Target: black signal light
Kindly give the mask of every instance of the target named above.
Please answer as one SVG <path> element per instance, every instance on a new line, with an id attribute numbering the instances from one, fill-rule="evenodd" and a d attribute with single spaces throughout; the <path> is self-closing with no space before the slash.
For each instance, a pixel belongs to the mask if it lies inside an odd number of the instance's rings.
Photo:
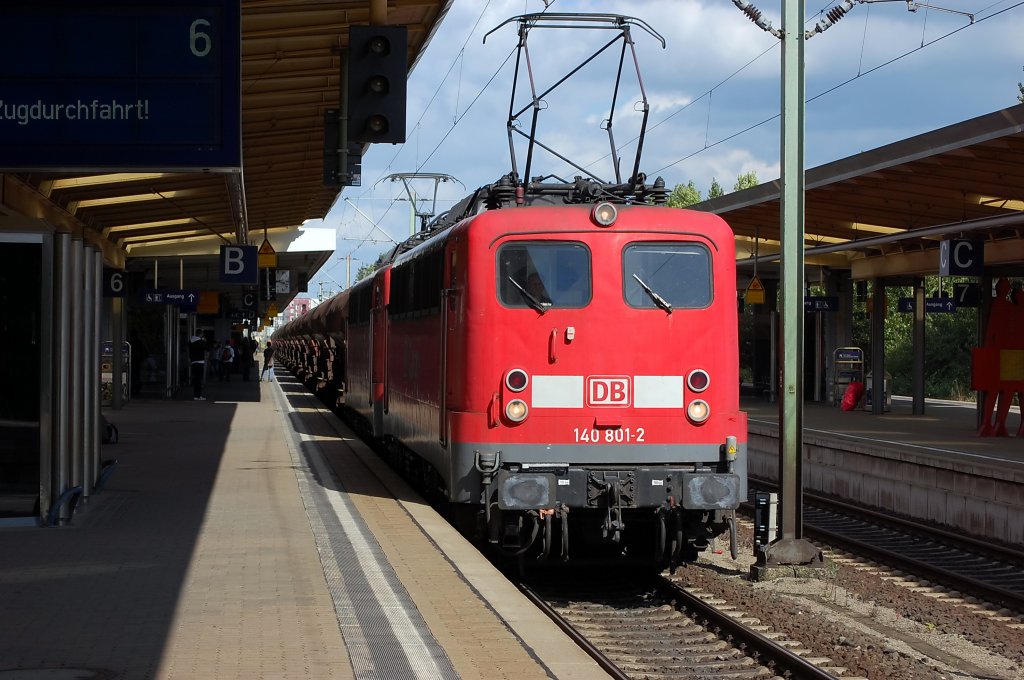
<path id="1" fill-rule="evenodd" d="M 406 137 L 406 98 L 408 67 L 408 47 L 407 26 L 351 26 L 349 35 L 348 80 L 348 137 L 350 141 L 365 143 L 403 143 Z"/>

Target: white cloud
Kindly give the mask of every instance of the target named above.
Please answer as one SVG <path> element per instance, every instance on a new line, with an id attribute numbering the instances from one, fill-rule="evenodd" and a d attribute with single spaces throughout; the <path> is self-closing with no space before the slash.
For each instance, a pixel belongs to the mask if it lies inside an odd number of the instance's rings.
<path id="1" fill-rule="evenodd" d="M 806 43 L 806 162 L 809 168 L 1017 103 L 1017 81 L 1024 81 L 1024 6 L 985 18 L 1015 5 L 1009 0 L 996 0 L 972 25 L 962 16 L 936 10 L 908 12 L 904 3 L 858 4 L 841 22 Z M 730 191 L 738 174 L 754 170 L 762 182 L 776 179 L 779 171 L 780 57 L 779 41 L 753 24 L 728 0 L 632 0 L 628 3 L 587 0 L 556 0 L 549 11 L 629 14 L 645 22 L 666 39 L 666 48 L 637 25 L 631 29 L 651 110 L 641 169 L 651 176 L 662 174 L 670 186 L 692 180 L 705 194 L 713 178 Z M 492 0 L 481 18 L 481 3 L 457 0 L 418 63 L 409 81 L 408 140 L 404 145 L 372 147 L 363 160 L 363 186 L 343 192 L 396 241 L 409 233 L 409 206 L 391 182 L 376 183 L 391 172 L 421 171 L 453 174 L 468 187 L 441 186 L 439 211 L 478 186 L 493 181 L 511 169 L 506 123 L 512 84 L 514 58 L 501 66 L 516 47 L 516 24 L 505 25 L 482 42 L 483 35 L 511 16 L 544 10 L 541 0 Z M 546 109 L 541 112 L 541 139 L 571 159 L 594 164 L 595 171 L 609 177 L 608 136 L 599 125 L 608 115 L 617 51 L 611 50 L 558 92 L 545 97 Z M 610 38 L 603 31 L 536 31 L 531 34 L 531 57 L 541 91 L 590 52 L 587 46 Z M 639 98 L 635 72 L 626 72 L 614 114 L 614 131 L 625 172 L 631 167 L 639 116 L 632 108 Z M 347 239 L 362 239 L 376 230 L 341 199 L 325 221 Z M 387 245 L 339 241 L 338 253 L 372 261 Z M 578 174 L 546 154 L 539 154 L 531 174 Z M 757 3 L 776 28 L 782 28 L 777 3 Z M 968 0 L 944 0 L 942 7 L 977 12 L 979 3 Z M 343 264 L 335 262 L 332 276 L 337 280 Z M 808 29 L 819 18 L 808 14 Z M 531 111 L 521 121 L 528 126 Z"/>

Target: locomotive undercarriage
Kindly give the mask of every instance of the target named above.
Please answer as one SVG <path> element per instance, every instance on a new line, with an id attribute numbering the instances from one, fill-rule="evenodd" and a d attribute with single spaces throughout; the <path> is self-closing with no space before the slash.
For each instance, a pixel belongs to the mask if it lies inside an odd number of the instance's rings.
<path id="1" fill-rule="evenodd" d="M 728 531 L 732 555 L 736 554 L 735 508 L 738 504 L 739 476 L 712 468 L 660 466 L 626 468 L 565 466 L 549 470 L 536 466 L 489 469 L 486 457 L 478 468 L 482 474 L 486 502 L 476 507 L 477 520 L 474 532 L 501 553 L 512 556 L 577 562 L 593 558 L 622 558 L 674 568 L 682 563 L 691 562 L 718 536 Z"/>
<path id="2" fill-rule="evenodd" d="M 656 465 L 628 467 L 605 465 L 499 465 L 498 457 L 483 453 L 476 462 L 487 503 L 452 503 L 441 473 L 395 439 L 375 440 L 365 419 L 335 401 L 324 399 L 335 404 L 337 412 L 405 478 L 438 507 L 446 508 L 450 521 L 469 539 L 490 546 L 505 556 L 548 563 L 564 561 L 621 560 L 672 568 L 694 560 L 718 537 L 728 533 L 731 553 L 736 556 L 735 509 L 740 501 L 740 476 L 723 464 Z M 304 382 L 311 387 L 318 383 L 314 374 L 306 373 Z"/>
<path id="3" fill-rule="evenodd" d="M 613 559 L 673 568 L 696 560 L 699 553 L 705 551 L 716 537 L 729 533 L 732 554 L 736 554 L 734 511 L 705 511 L 666 507 L 624 510 L 617 518 L 618 527 L 610 531 L 607 510 L 579 509 L 559 504 L 557 508 L 523 511 L 492 511 L 486 526 L 485 511 L 476 506 L 466 509 L 475 513 L 480 520 L 476 524 L 477 537 L 482 530 L 486 542 L 503 555 L 538 561 L 579 563 Z"/>

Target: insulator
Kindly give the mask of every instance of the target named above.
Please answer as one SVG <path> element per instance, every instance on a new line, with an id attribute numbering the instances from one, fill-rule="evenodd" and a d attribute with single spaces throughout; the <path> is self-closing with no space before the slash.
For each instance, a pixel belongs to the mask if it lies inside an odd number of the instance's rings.
<path id="1" fill-rule="evenodd" d="M 749 17 L 752 22 L 756 23 L 760 20 L 762 16 L 762 12 L 757 8 L 750 4 L 749 4 L 741 10 Z"/>
<path id="2" fill-rule="evenodd" d="M 507 175 L 502 177 L 495 183 L 490 188 L 486 202 L 487 209 L 496 209 L 514 200 L 516 196 L 516 188 L 510 177 Z"/>
<path id="3" fill-rule="evenodd" d="M 832 8 L 826 12 L 826 15 L 833 24 L 837 22 L 845 16 L 849 10 L 847 7 L 841 5 Z"/>
<path id="4" fill-rule="evenodd" d="M 653 201 L 655 205 L 663 205 L 667 203 L 667 199 L 670 193 L 667 188 L 664 179 L 659 176 L 655 181 L 650 191 Z"/>

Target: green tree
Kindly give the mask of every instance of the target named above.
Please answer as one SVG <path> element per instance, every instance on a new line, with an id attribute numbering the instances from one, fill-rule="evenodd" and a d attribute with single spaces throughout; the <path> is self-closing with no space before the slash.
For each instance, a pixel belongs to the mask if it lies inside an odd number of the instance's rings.
<path id="1" fill-rule="evenodd" d="M 707 199 L 709 200 L 723 196 L 725 192 L 721 185 L 718 183 L 716 178 L 713 178 L 712 181 L 711 186 L 708 192 Z"/>
<path id="2" fill-rule="evenodd" d="M 677 184 L 667 199 L 667 206 L 677 208 L 684 208 L 698 203 L 702 200 L 700 191 L 696 187 L 694 183 L 691 179 L 687 185 Z"/>
<path id="3" fill-rule="evenodd" d="M 973 400 L 974 394 L 970 389 L 971 348 L 977 346 L 977 309 L 960 308 L 953 314 L 931 313 L 925 315 L 925 346 L 924 385 L 926 397 L 959 400 Z M 885 346 L 885 368 L 892 377 L 890 388 L 891 394 L 912 395 L 913 363 L 913 314 L 898 312 L 899 298 L 913 297 L 912 287 L 886 287 Z M 854 344 L 863 348 L 870 363 L 870 327 L 864 298 L 854 301 Z M 939 284 L 938 276 L 929 276 L 924 279 L 928 297 L 935 297 Z"/>
<path id="4" fill-rule="evenodd" d="M 375 262 L 364 265 L 360 267 L 356 274 L 355 281 L 359 281 L 378 270 L 384 263 L 390 251 L 385 251 L 380 254 Z"/>
<path id="5" fill-rule="evenodd" d="M 748 171 L 750 172 L 740 174 L 737 179 L 736 183 L 733 188 L 734 191 L 739 191 L 753 187 L 758 185 L 759 183 L 756 171 Z"/>
<path id="6" fill-rule="evenodd" d="M 667 199 L 668 207 L 683 208 L 691 206 L 704 200 L 694 181 L 690 180 L 686 185 L 677 184 Z M 755 170 L 739 175 L 733 190 L 738 191 L 759 184 Z M 714 177 L 706 199 L 710 200 L 725 195 L 725 190 Z"/>

